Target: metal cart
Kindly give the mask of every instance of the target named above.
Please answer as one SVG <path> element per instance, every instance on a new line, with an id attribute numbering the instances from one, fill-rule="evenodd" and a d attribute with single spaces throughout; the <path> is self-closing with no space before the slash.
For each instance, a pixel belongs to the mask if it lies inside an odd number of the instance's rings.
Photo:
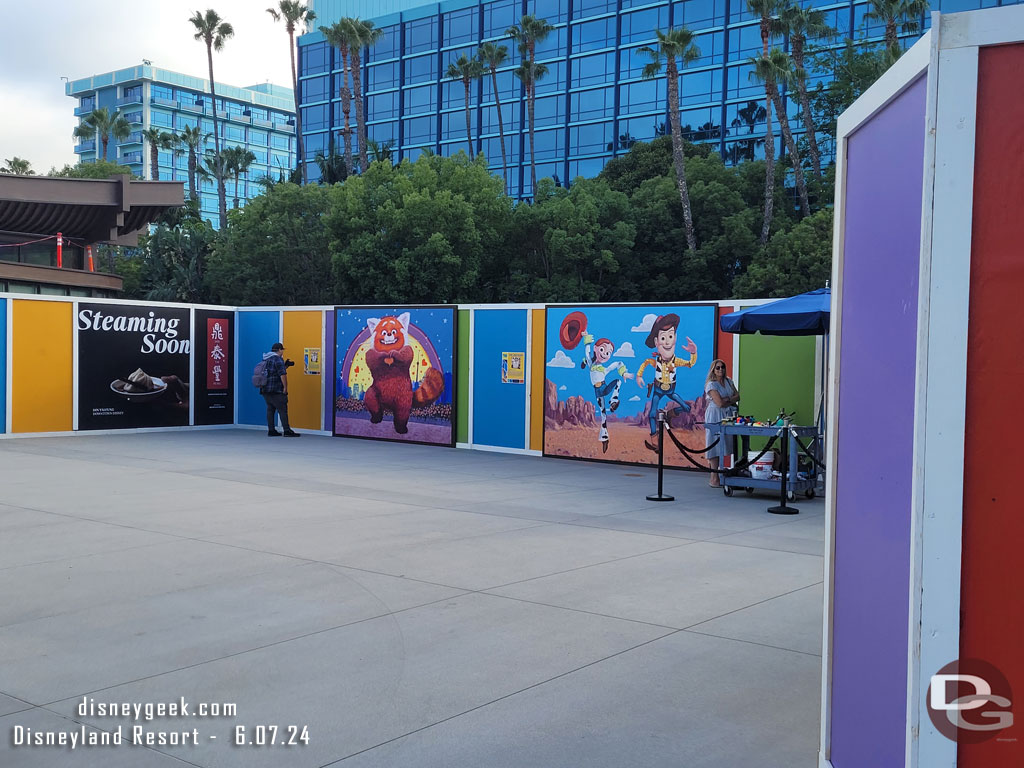
<path id="1" fill-rule="evenodd" d="M 747 457 L 749 450 L 750 437 L 778 438 L 773 450 L 782 452 L 785 459 L 783 465 L 783 475 L 792 475 L 785 478 L 785 499 L 792 501 L 801 493 L 810 499 L 816 495 L 819 479 L 817 469 L 813 466 L 806 479 L 797 478 L 799 447 L 794 437 L 813 448 L 811 442 L 820 438 L 817 427 L 792 425 L 780 426 L 756 426 L 745 424 L 723 423 L 719 424 L 705 424 L 705 428 L 723 439 L 730 437 L 740 437 L 741 449 L 737 451 L 737 458 Z M 750 477 L 749 473 L 730 475 L 726 469 L 720 475 L 725 496 L 732 496 L 735 489 L 740 488 L 751 494 L 756 489 L 782 493 L 783 478 L 762 479 Z M 786 506 L 782 500 L 782 509 Z"/>

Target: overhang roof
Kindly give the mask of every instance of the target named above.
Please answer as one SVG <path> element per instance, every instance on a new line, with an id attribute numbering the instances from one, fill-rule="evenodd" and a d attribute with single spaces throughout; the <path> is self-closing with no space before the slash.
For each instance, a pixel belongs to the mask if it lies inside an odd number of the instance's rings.
<path id="1" fill-rule="evenodd" d="M 91 243 L 109 243 L 115 245 L 136 245 L 138 233 L 168 209 L 184 205 L 184 183 L 179 181 L 132 181 L 124 174 L 101 180 L 30 176 L 0 175 L 0 232 L 23 235 L 50 236 L 57 234 Z"/>

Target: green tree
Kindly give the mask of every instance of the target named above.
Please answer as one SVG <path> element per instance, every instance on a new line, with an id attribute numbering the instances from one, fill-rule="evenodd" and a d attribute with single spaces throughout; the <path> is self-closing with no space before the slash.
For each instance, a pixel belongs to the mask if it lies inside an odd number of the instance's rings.
<path id="1" fill-rule="evenodd" d="M 809 153 L 815 177 L 820 180 L 822 175 L 819 149 L 816 136 L 817 130 L 812 115 L 807 87 L 807 73 L 805 65 L 806 44 L 809 38 L 833 37 L 836 31 L 826 23 L 824 12 L 813 8 L 808 8 L 792 3 L 781 10 L 779 17 L 781 31 L 788 36 L 790 51 L 794 68 L 795 83 L 801 108 L 801 115 L 808 143 Z"/>
<path id="2" fill-rule="evenodd" d="M 204 180 L 211 181 L 217 190 L 223 190 L 226 196 L 226 184 L 231 175 L 228 165 L 230 154 L 227 147 L 218 152 L 208 149 L 202 158 L 202 162 L 197 168 L 197 176 Z M 229 221 L 225 218 L 219 225 L 220 230 L 226 228 Z"/>
<path id="3" fill-rule="evenodd" d="M 539 19 L 531 15 L 524 15 L 518 24 L 508 29 L 506 34 L 516 41 L 523 60 L 521 65 L 513 73 L 523 84 L 527 104 L 531 178 L 531 194 L 535 195 L 537 191 L 535 146 L 535 117 L 536 83 L 546 75 L 548 70 L 547 66 L 536 62 L 536 45 L 544 41 L 554 29 L 545 19 Z"/>
<path id="4" fill-rule="evenodd" d="M 893 59 L 899 57 L 899 49 L 898 30 L 907 33 L 917 33 L 920 28 L 920 19 L 930 6 L 927 0 L 869 0 L 870 9 L 864 14 L 864 22 L 877 21 L 883 23 L 885 27 L 885 45 Z"/>
<path id="5" fill-rule="evenodd" d="M 16 175 L 33 175 L 36 173 L 32 169 L 29 161 L 17 156 L 5 159 L 3 167 L 0 167 L 0 173 Z"/>
<path id="6" fill-rule="evenodd" d="M 343 145 L 343 153 L 346 177 L 352 175 L 354 165 L 352 149 L 352 131 L 350 121 L 352 94 L 349 85 L 350 67 L 350 46 L 355 36 L 355 30 L 351 18 L 344 18 L 329 27 L 321 26 L 320 30 L 328 44 L 339 51 L 342 61 L 342 71 L 339 89 L 343 119 L 342 137 Z"/>
<path id="7" fill-rule="evenodd" d="M 836 124 L 838 116 L 844 111 L 886 71 L 893 61 L 885 48 L 877 46 L 856 46 L 848 39 L 842 47 L 821 52 L 814 58 L 814 69 L 831 75 L 827 83 L 819 83 L 811 95 L 812 104 L 822 130 L 834 145 L 836 137 Z"/>
<path id="8" fill-rule="evenodd" d="M 221 52 L 226 41 L 235 34 L 232 25 L 223 20 L 213 9 L 208 9 L 203 13 L 196 11 L 189 20 L 196 30 L 193 39 L 204 42 L 207 50 L 209 80 L 211 99 L 211 110 L 215 148 L 214 158 L 221 160 L 220 132 L 218 124 L 217 105 L 213 65 L 213 50 Z M 220 227 L 224 228 L 227 224 L 226 190 L 224 185 L 225 169 L 220 169 L 216 175 L 218 185 L 217 189 Z"/>
<path id="9" fill-rule="evenodd" d="M 137 290 L 143 299 L 158 301 L 176 301 L 198 303 L 208 302 L 210 298 L 204 287 L 206 265 L 216 234 L 207 222 L 190 220 L 180 222 L 175 227 L 162 222 L 149 234 L 140 236 L 140 245 L 131 259 L 139 259 L 127 271 L 137 283 Z"/>
<path id="10" fill-rule="evenodd" d="M 173 134 L 163 131 L 156 127 L 151 127 L 142 131 L 142 137 L 149 146 L 150 158 L 150 180 L 159 181 L 159 154 L 160 150 L 171 150 L 176 144 L 176 138 Z"/>
<path id="11" fill-rule="evenodd" d="M 131 124 L 122 116 L 118 110 L 111 114 L 105 106 L 93 110 L 81 120 L 80 124 L 73 131 L 74 137 L 86 140 L 99 140 L 101 144 L 101 160 L 107 160 L 109 142 L 112 137 L 119 141 L 126 139 L 131 132 Z"/>
<path id="12" fill-rule="evenodd" d="M 795 142 L 787 114 L 779 88 L 780 83 L 784 85 L 792 85 L 795 79 L 790 57 L 778 47 L 773 47 L 767 55 L 756 57 L 749 60 L 753 67 L 750 77 L 762 81 L 767 94 L 776 108 L 785 143 L 791 158 L 801 210 L 804 216 L 811 215 L 806 184 L 803 173 L 801 156 Z"/>
<path id="13" fill-rule="evenodd" d="M 473 81 L 482 77 L 482 65 L 478 59 L 469 59 L 464 53 L 456 61 L 449 64 L 446 75 L 449 79 L 462 82 L 464 87 L 464 105 L 467 136 L 467 156 L 471 158 L 475 155 L 472 132 L 471 109 L 471 86 Z"/>
<path id="14" fill-rule="evenodd" d="M 368 165 L 367 141 L 368 137 L 366 118 L 364 107 L 361 76 L 363 51 L 373 47 L 383 34 L 383 30 L 376 28 L 373 22 L 356 18 L 351 21 L 354 34 L 350 42 L 350 51 L 352 67 L 353 95 L 355 100 L 358 135 L 357 139 L 360 158 L 360 168 L 364 173 Z"/>
<path id="15" fill-rule="evenodd" d="M 205 284 L 211 301 L 235 305 L 302 305 L 335 303 L 334 286 L 331 277 L 331 259 L 325 217 L 329 210 L 330 188 L 313 184 L 304 187 L 293 183 L 280 183 L 249 201 L 245 207 L 231 213 L 231 226 L 217 238 L 208 261 Z"/>
<path id="16" fill-rule="evenodd" d="M 733 289 L 733 296 L 749 298 L 772 298 L 789 296 L 823 287 L 831 274 L 831 250 L 833 226 L 832 208 L 825 208 L 804 219 L 789 230 L 776 232 L 772 237 L 767 247 L 757 253 L 744 274 L 736 279 Z"/>
<path id="17" fill-rule="evenodd" d="M 189 197 L 192 201 L 197 199 L 197 177 L 200 155 L 204 153 L 206 143 L 210 137 L 210 133 L 205 133 L 197 126 L 186 126 L 178 136 L 178 141 L 184 146 L 188 156 L 188 165 L 187 169 L 189 189 Z"/>
<path id="18" fill-rule="evenodd" d="M 645 46 L 638 49 L 637 53 L 649 55 L 651 60 L 642 71 L 644 79 L 652 79 L 659 73 L 664 61 L 666 70 L 669 113 L 671 132 L 673 161 L 678 191 L 683 210 L 687 247 L 692 251 L 697 251 L 697 241 L 695 235 L 685 170 L 685 161 L 679 111 L 679 59 L 684 67 L 701 56 L 699 50 L 693 42 L 693 33 L 683 26 L 664 32 L 660 30 L 655 31 L 658 42 L 656 47 Z"/>
<path id="19" fill-rule="evenodd" d="M 298 101 L 299 93 L 299 82 L 297 73 L 295 35 L 296 29 L 305 30 L 316 18 L 316 13 L 297 0 L 279 0 L 277 8 L 270 8 L 266 9 L 275 22 L 284 21 L 289 40 L 289 50 L 295 108 L 295 123 L 297 147 L 297 157 L 302 176 L 302 183 L 306 183 L 307 179 L 304 159 L 301 114 Z"/>
<path id="20" fill-rule="evenodd" d="M 338 155 L 335 150 L 333 141 L 330 141 L 328 154 L 319 153 L 314 157 L 320 173 L 320 184 L 327 185 L 343 182 L 348 176 L 347 166 L 343 157 Z"/>
<path id="21" fill-rule="evenodd" d="M 126 175 L 135 179 L 130 167 L 102 160 L 76 165 L 66 165 L 61 169 L 51 168 L 47 175 L 57 177 L 87 179 L 106 179 L 116 175 Z"/>
<path id="22" fill-rule="evenodd" d="M 478 58 L 484 68 L 490 73 L 498 123 L 502 160 L 502 175 L 505 182 L 506 193 L 508 190 L 508 177 L 506 148 L 500 94 L 497 73 L 498 69 L 504 64 L 508 57 L 508 47 L 491 42 L 481 44 L 478 50 Z"/>

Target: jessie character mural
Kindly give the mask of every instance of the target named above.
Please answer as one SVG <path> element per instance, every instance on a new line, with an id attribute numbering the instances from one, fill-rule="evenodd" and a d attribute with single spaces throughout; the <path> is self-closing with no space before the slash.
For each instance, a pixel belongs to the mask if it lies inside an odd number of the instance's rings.
<path id="1" fill-rule="evenodd" d="M 676 391 L 676 367 L 693 367 L 697 360 L 697 346 L 692 339 L 686 337 L 687 344 L 685 348 L 689 355 L 689 359 L 684 359 L 676 356 L 677 331 L 680 320 L 678 315 L 671 313 L 659 317 L 655 320 L 645 342 L 647 347 L 654 349 L 653 355 L 640 365 L 636 375 L 637 385 L 644 387 L 643 373 L 649 365 L 654 368 L 654 381 L 647 387 L 650 400 L 649 417 L 650 433 L 653 438 L 657 431 L 657 416 L 660 402 L 663 397 L 675 402 L 677 406 L 672 411 L 671 416 L 691 410 Z M 644 441 L 648 449 L 657 450 L 653 443 Z"/>
<path id="2" fill-rule="evenodd" d="M 580 367 L 590 369 L 590 378 L 594 391 L 597 408 L 600 415 L 600 425 L 599 440 L 602 445 L 602 452 L 608 452 L 609 436 L 607 425 L 607 411 L 615 412 L 620 402 L 619 396 L 622 380 L 633 378 L 621 361 L 610 363 L 615 345 L 607 338 L 598 339 L 595 344 L 593 335 L 586 332 L 583 336 L 586 351 Z M 607 405 L 605 399 L 610 395 Z"/>
<path id="3" fill-rule="evenodd" d="M 376 424 L 382 421 L 385 411 L 392 411 L 394 418 L 394 429 L 398 434 L 408 433 L 408 422 L 412 408 L 432 404 L 445 390 L 445 381 L 441 373 L 433 368 L 428 369 L 419 387 L 413 392 L 410 370 L 414 357 L 414 350 L 406 342 L 409 332 L 410 314 L 406 312 L 396 316 L 367 319 L 367 325 L 373 340 L 372 347 L 366 351 L 366 361 L 373 380 L 363 399 L 364 406 L 370 414 L 370 422 Z"/>

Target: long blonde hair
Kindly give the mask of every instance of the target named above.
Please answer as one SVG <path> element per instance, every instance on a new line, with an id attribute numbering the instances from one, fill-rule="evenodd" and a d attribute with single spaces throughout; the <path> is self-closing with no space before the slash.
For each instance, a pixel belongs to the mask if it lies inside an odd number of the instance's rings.
<path id="1" fill-rule="evenodd" d="M 715 366 L 720 363 L 723 365 L 723 369 L 725 369 L 725 361 L 720 359 L 714 359 L 711 363 L 706 379 L 705 384 L 712 381 L 717 381 L 714 375 Z M 723 383 L 729 387 L 731 387 L 733 391 L 738 391 L 731 379 L 727 376 L 723 376 Z"/>

